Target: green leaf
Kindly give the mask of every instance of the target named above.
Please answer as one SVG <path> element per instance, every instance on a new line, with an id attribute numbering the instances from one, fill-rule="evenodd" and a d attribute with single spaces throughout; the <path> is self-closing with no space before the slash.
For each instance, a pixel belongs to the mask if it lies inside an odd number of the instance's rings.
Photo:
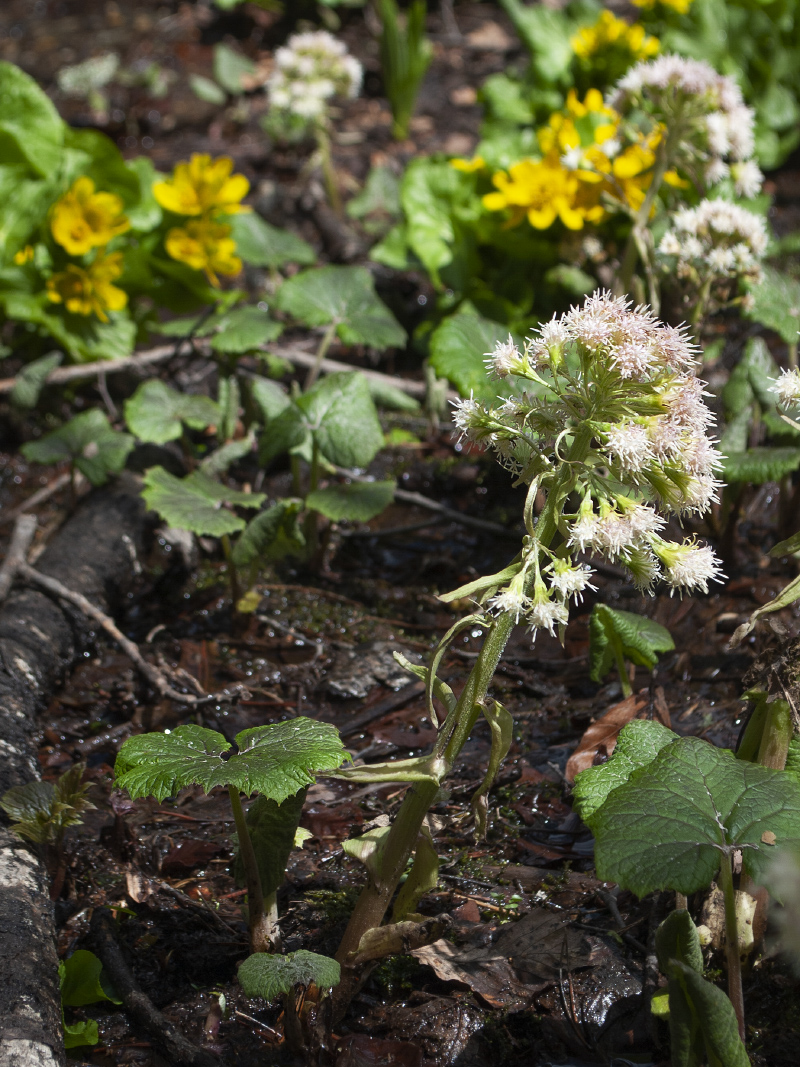
<path id="1" fill-rule="evenodd" d="M 244 529 L 246 521 L 221 506 L 224 501 L 232 506 L 259 508 L 266 497 L 263 493 L 246 493 L 228 488 L 199 470 L 181 479 L 170 474 L 164 468 L 157 466 L 145 471 L 142 495 L 149 508 L 157 512 L 171 527 L 189 530 L 199 535 L 220 536 Z"/>
<path id="2" fill-rule="evenodd" d="M 346 520 L 357 522 L 367 522 L 380 513 L 393 502 L 396 485 L 394 481 L 379 481 L 375 482 L 357 482 L 329 487 L 312 491 L 306 498 L 305 505 L 335 522 Z"/>
<path id="3" fill-rule="evenodd" d="M 597 280 L 575 265 L 562 263 L 550 268 L 545 274 L 544 278 L 545 282 L 551 285 L 556 285 L 564 289 L 571 296 L 580 297 L 592 292 L 597 286 Z"/>
<path id="4" fill-rule="evenodd" d="M 105 414 L 97 408 L 93 408 L 76 416 L 63 426 L 37 441 L 29 442 L 21 446 L 22 453 L 30 461 L 45 464 L 54 464 L 67 460 L 85 475 L 92 485 L 99 486 L 106 482 L 110 474 L 118 473 L 123 467 L 134 444 L 133 436 L 113 430 Z"/>
<path id="5" fill-rule="evenodd" d="M 760 606 L 752 612 L 747 621 L 739 626 L 734 633 L 730 641 L 730 647 L 735 648 L 752 631 L 756 623 L 762 616 L 784 608 L 795 602 L 800 596 L 800 575 L 791 581 L 779 592 L 775 598 Z M 790 544 L 794 539 L 790 539 L 786 544 Z"/>
<path id="6" fill-rule="evenodd" d="M 401 201 L 406 221 L 405 230 L 405 242 L 436 281 L 439 270 L 452 262 L 456 235 L 450 211 L 450 206 L 461 183 L 461 175 L 448 163 L 424 159 L 413 159 L 407 167 L 401 185 Z M 382 244 L 387 243 L 390 233 Z"/>
<path id="7" fill-rule="evenodd" d="M 233 748 L 221 733 L 194 725 L 183 725 L 168 733 L 151 733 L 130 737 L 121 746 L 115 767 L 118 788 L 126 790 L 133 799 L 150 795 L 161 801 L 186 786 L 198 784 L 207 792 L 217 786 L 233 786 L 248 795 L 256 791 L 279 804 L 313 782 L 315 772 L 336 769 L 346 757 L 338 732 L 332 725 L 303 717 L 246 730 L 236 736 Z"/>
<path id="8" fill-rule="evenodd" d="M 767 266 L 763 268 L 762 283 L 751 288 L 750 293 L 754 304 L 745 311 L 746 317 L 767 327 L 778 333 L 786 344 L 797 343 L 800 329 L 800 282 L 795 278 Z"/>
<path id="9" fill-rule="evenodd" d="M 338 372 L 324 377 L 296 401 L 296 406 L 302 411 L 306 426 L 325 459 L 330 463 L 349 468 L 366 468 L 383 445 L 383 434 L 375 407 L 365 378 L 357 372 Z"/>
<path id="10" fill-rule="evenodd" d="M 258 406 L 266 426 L 292 404 L 291 400 L 286 391 L 280 384 L 268 378 L 259 376 L 250 379 L 250 389 L 252 397 Z"/>
<path id="11" fill-rule="evenodd" d="M 574 55 L 570 39 L 570 24 L 564 12 L 539 5 L 528 6 L 517 0 L 500 0 L 501 5 L 513 23 L 518 34 L 531 53 L 533 66 L 538 75 L 547 83 L 557 82 L 569 69 Z"/>
<path id="12" fill-rule="evenodd" d="M 365 230 L 369 233 L 375 234 L 385 232 L 389 225 L 390 220 L 398 218 L 401 214 L 400 191 L 400 182 L 393 172 L 386 166 L 379 165 L 371 168 L 363 189 L 347 203 L 346 210 L 350 217 L 360 220 Z"/>
<path id="13" fill-rule="evenodd" d="M 429 830 L 423 828 L 418 837 L 411 869 L 401 887 L 394 904 L 391 922 L 396 923 L 404 920 L 411 914 L 415 912 L 419 901 L 424 894 L 435 889 L 438 883 L 439 859 Z"/>
<path id="14" fill-rule="evenodd" d="M 99 1034 L 98 1025 L 95 1020 L 91 1019 L 70 1024 L 63 1022 L 64 1040 L 64 1049 L 69 1049 L 87 1045 L 96 1045 L 99 1041 Z"/>
<path id="15" fill-rule="evenodd" d="M 108 1001 L 118 1004 L 122 1003 L 110 987 L 107 979 L 103 982 L 102 963 L 92 951 L 78 949 L 59 964 L 59 971 L 61 998 L 62 1006 L 79 1007 L 103 1001 Z"/>
<path id="16" fill-rule="evenodd" d="M 219 325 L 219 332 L 212 338 L 211 347 L 214 351 L 226 354 L 243 354 L 268 341 L 275 340 L 283 331 L 283 325 L 271 319 L 265 309 L 251 305 L 236 309 L 223 317 Z"/>
<path id="17" fill-rule="evenodd" d="M 284 882 L 289 855 L 295 847 L 295 838 L 306 795 L 306 789 L 302 789 L 288 797 L 281 803 L 264 796 L 257 797 L 250 806 L 246 815 L 246 822 L 256 857 L 263 893 L 268 896 L 276 891 Z M 246 877 L 241 855 L 238 851 L 234 863 L 234 875 L 238 886 L 246 887 Z"/>
<path id="18" fill-rule="evenodd" d="M 632 720 L 620 732 L 612 758 L 604 764 L 586 769 L 577 775 L 573 798 L 575 809 L 586 823 L 604 803 L 610 794 L 628 781 L 633 771 L 650 763 L 661 749 L 675 740 L 676 734 L 656 721 Z"/>
<path id="19" fill-rule="evenodd" d="M 194 73 L 190 73 L 188 77 L 189 86 L 196 97 L 205 102 L 217 106 L 222 106 L 226 103 L 227 97 L 225 91 L 213 80 L 202 75 Z"/>
<path id="20" fill-rule="evenodd" d="M 721 856 L 741 848 L 744 868 L 757 884 L 763 884 L 769 862 L 777 848 L 800 847 L 800 787 L 789 774 L 737 759 L 731 754 L 695 737 L 682 737 L 664 746 L 650 763 L 632 771 L 627 782 L 612 791 L 603 804 L 589 816 L 582 814 L 595 835 L 597 875 L 641 896 L 660 888 L 689 894 L 709 886 L 719 870 Z M 762 838 L 767 832 L 776 845 L 767 845 Z M 616 749 L 607 767 L 616 760 Z"/>
<path id="21" fill-rule="evenodd" d="M 673 959 L 665 970 L 669 980 L 670 1030 L 673 1067 L 694 1067 L 704 1062 L 723 1067 L 750 1067 L 751 1062 L 739 1036 L 737 1019 L 732 1003 L 723 991 L 695 971 L 691 966 Z"/>
<path id="22" fill-rule="evenodd" d="M 40 393 L 50 372 L 60 364 L 63 358 L 63 354 L 59 352 L 53 352 L 24 366 L 17 375 L 15 384 L 10 395 L 11 402 L 17 407 L 26 410 L 33 409 L 38 402 Z"/>
<path id="23" fill-rule="evenodd" d="M 242 84 L 243 76 L 252 74 L 255 70 L 255 64 L 247 57 L 223 43 L 219 43 L 214 46 L 213 53 L 213 71 L 215 79 L 225 90 L 234 95 L 239 95 L 245 91 Z"/>
<path id="24" fill-rule="evenodd" d="M 611 608 L 602 604 L 595 604 L 590 617 L 590 678 L 598 683 L 615 664 L 615 647 L 625 658 L 638 665 L 651 669 L 657 664 L 658 654 L 675 648 L 673 640 L 667 628 L 644 616 Z"/>
<path id="25" fill-rule="evenodd" d="M 774 392 L 774 382 L 779 374 L 779 369 L 763 338 L 759 337 L 752 337 L 747 343 L 739 365 L 746 370 L 748 378 L 756 397 L 762 406 L 769 409 L 774 409 L 776 405 L 776 396 Z"/>
<path id="26" fill-rule="evenodd" d="M 303 556 L 306 540 L 297 517 L 303 507 L 303 501 L 285 497 L 250 521 L 236 542 L 232 557 L 234 566 L 240 569 L 250 566 L 260 561 L 264 562 L 279 560 L 289 556 Z"/>
<path id="27" fill-rule="evenodd" d="M 417 413 L 420 409 L 420 404 L 416 399 L 404 391 L 386 382 L 369 377 L 367 381 L 370 394 L 375 404 L 383 408 L 410 413 Z"/>
<path id="28" fill-rule="evenodd" d="M 13 63 L 2 61 L 0 65 L 0 163 L 14 163 L 24 160 L 38 175 L 45 177 L 57 171 L 61 160 L 65 126 L 52 102 L 33 79 Z"/>
<path id="29" fill-rule="evenodd" d="M 220 475 L 227 471 L 229 467 L 240 460 L 251 452 L 255 443 L 255 433 L 251 430 L 247 437 L 229 441 L 211 453 L 201 461 L 200 468 L 204 473 L 212 477 Z"/>
<path id="30" fill-rule="evenodd" d="M 285 281 L 276 297 L 275 305 L 298 321 L 308 326 L 320 326 L 336 323 L 337 336 L 346 344 L 365 344 L 378 349 L 405 345 L 406 333 L 389 310 L 376 295 L 372 275 L 363 267 L 341 266 L 329 266 L 318 269 L 305 271 Z"/>
<path id="31" fill-rule="evenodd" d="M 439 376 L 448 379 L 464 397 L 474 395 L 479 398 L 491 401 L 497 397 L 496 385 L 488 377 L 485 361 L 498 342 L 507 340 L 509 333 L 507 327 L 473 313 L 458 313 L 447 318 L 433 331 L 430 342 L 430 364 Z"/>
<path id="32" fill-rule="evenodd" d="M 218 404 L 210 398 L 202 395 L 189 395 L 176 391 L 159 379 L 151 379 L 140 384 L 133 396 L 124 402 L 124 410 L 127 427 L 141 440 L 149 443 L 162 444 L 181 437 L 184 422 L 192 429 L 200 430 L 218 422 L 220 415 Z"/>
<path id="33" fill-rule="evenodd" d="M 316 252 L 305 240 L 290 232 L 273 226 L 265 221 L 255 212 L 234 214 L 228 221 L 232 228 L 232 236 L 236 242 L 238 255 L 248 264 L 258 267 L 277 269 L 291 263 L 302 265 L 312 265 L 316 260 Z"/>
<path id="34" fill-rule="evenodd" d="M 797 470 L 800 465 L 800 448 L 792 447 L 757 447 L 743 452 L 731 453 L 723 457 L 723 467 L 721 477 L 726 483 L 749 483 L 758 485 L 771 481 L 778 481 L 785 475 Z"/>
<path id="35" fill-rule="evenodd" d="M 677 960 L 689 967 L 698 974 L 703 975 L 704 963 L 702 949 L 697 929 L 686 909 L 676 909 L 661 923 L 656 932 L 655 945 L 659 966 L 662 973 L 666 975 L 670 960 Z"/>
<path id="36" fill-rule="evenodd" d="M 488 794 L 498 773 L 502 762 L 506 756 L 513 740 L 513 716 L 496 700 L 491 708 L 481 705 L 484 716 L 490 725 L 491 733 L 491 746 L 489 762 L 483 781 L 472 797 L 470 806 L 475 819 L 475 839 L 483 839 L 486 835 L 488 808 Z"/>
<path id="37" fill-rule="evenodd" d="M 246 996 L 271 1000 L 279 996 L 292 993 L 297 985 L 308 987 L 313 984 L 322 989 L 329 989 L 339 984 L 341 975 L 339 964 L 332 958 L 305 950 L 299 950 L 284 956 L 262 953 L 250 955 L 239 967 L 238 980 Z"/>
<path id="38" fill-rule="evenodd" d="M 515 561 L 501 571 L 491 575 L 481 577 L 450 592 L 438 595 L 437 599 L 445 603 L 451 603 L 456 600 L 474 596 L 496 590 L 499 586 L 508 582 L 521 571 L 521 563 Z"/>

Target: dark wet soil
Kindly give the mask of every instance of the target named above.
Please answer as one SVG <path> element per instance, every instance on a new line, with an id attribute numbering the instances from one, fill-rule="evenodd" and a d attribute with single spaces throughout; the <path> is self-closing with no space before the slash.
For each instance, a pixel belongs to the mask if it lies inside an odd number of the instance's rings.
<path id="1" fill-rule="evenodd" d="M 680 733 L 698 735 L 724 747 L 734 746 L 744 712 L 742 678 L 755 659 L 780 641 L 768 626 L 732 653 L 726 647 L 733 629 L 793 577 L 792 564 L 766 556 L 779 536 L 775 486 L 764 486 L 744 500 L 727 561 L 729 579 L 709 597 L 643 600 L 614 567 L 602 567 L 594 594 L 572 616 L 563 649 L 555 639 L 514 634 L 498 671 L 493 690 L 516 718 L 514 743 L 491 794 L 488 838 L 477 843 L 465 815 L 488 760 L 489 728 L 478 724 L 432 814 L 441 879 L 419 905 L 423 915 L 453 915 L 452 943 L 473 961 L 455 979 L 440 958 L 395 957 L 377 967 L 336 1033 L 332 1058 L 341 1067 L 378 1063 L 429 1067 L 624 1062 L 666 1063 L 666 1034 L 645 1009 L 658 977 L 648 971 L 648 945 L 669 901 L 610 893 L 593 876 L 591 837 L 572 813 L 565 766 L 587 727 L 621 697 L 618 681 L 597 685 L 588 676 L 588 614 L 595 599 L 649 615 L 669 628 L 677 645 L 651 673 L 638 669 L 633 683 L 645 709 Z M 435 737 L 423 696 L 413 684 L 405 691 L 387 668 L 387 649 L 425 657 L 458 615 L 435 596 L 504 565 L 514 553 L 522 497 L 489 459 L 456 447 L 447 430 L 412 424 L 422 444 L 383 452 L 372 469 L 455 509 L 508 526 L 509 538 L 487 535 L 448 521 L 406 533 L 393 530 L 431 517 L 420 509 L 395 504 L 361 536 L 341 539 L 326 576 L 285 565 L 261 579 L 259 610 L 243 620 L 233 615 L 221 561 L 210 547 L 187 561 L 156 531 L 151 533 L 147 565 L 121 616 L 121 626 L 156 661 L 188 672 L 208 691 L 243 685 L 239 700 L 203 710 L 198 720 L 232 738 L 241 729 L 307 714 L 336 724 L 354 755 L 368 761 L 422 753 Z M 76 761 L 85 761 L 95 809 L 67 836 L 65 881 L 56 905 L 61 956 L 85 944 L 92 909 L 105 904 L 117 911 L 119 943 L 145 992 L 190 1037 L 240 1067 L 285 1061 L 278 1008 L 244 998 L 236 983 L 236 966 L 248 953 L 241 891 L 231 873 L 233 823 L 226 795 L 187 790 L 171 801 L 129 801 L 113 790 L 113 763 L 122 740 L 136 732 L 171 728 L 198 715 L 152 694 L 124 656 L 101 638 L 40 718 L 42 775 L 51 781 Z M 69 122 L 103 128 L 129 156 L 145 151 L 164 170 L 193 151 L 228 152 L 251 180 L 261 213 L 302 233 L 326 258 L 342 258 L 341 241 L 321 224 L 302 172 L 309 151 L 271 146 L 258 125 L 264 100 L 256 92 L 221 112 L 192 94 L 187 76 L 209 73 L 214 43 L 232 42 L 259 62 L 286 36 L 308 5 L 288 3 L 284 17 L 251 3 L 227 14 L 205 5 L 158 0 L 6 0 L 0 11 L 0 57 L 18 63 L 46 87 Z M 459 41 L 432 15 L 436 53 L 407 143 L 394 143 L 373 40 L 364 33 L 362 13 L 343 11 L 343 35 L 368 70 L 363 97 L 342 107 L 335 147 L 337 166 L 357 185 L 376 161 L 400 168 L 417 152 L 469 153 L 477 140 L 479 111 L 470 90 L 515 58 L 517 46 L 498 7 L 477 3 L 457 6 Z M 303 823 L 313 836 L 293 854 L 279 899 L 285 948 L 333 953 L 363 878 L 361 868 L 343 853 L 341 842 L 398 808 L 405 790 L 398 785 L 364 787 L 322 779 L 309 791 Z M 798 982 L 781 960 L 765 959 L 745 979 L 750 1051 L 758 1067 L 789 1067 L 797 1062 Z M 106 1004 L 81 1010 L 99 1021 L 100 1045 L 79 1055 L 95 1065 L 159 1067 L 162 1061 L 121 1010 Z M 108 50 L 118 52 L 129 83 L 112 85 L 104 115 L 57 89 L 57 70 Z M 30 428 L 8 419 L 0 432 L 0 506 L 11 509 L 58 473 L 28 466 L 15 450 Z M 800 228 L 796 166 L 770 178 L 778 232 Z M 413 327 L 427 282 L 413 275 L 383 284 L 397 313 Z M 458 691 L 479 646 L 478 633 L 464 635 L 441 665 L 444 678 Z M 516 954 L 530 961 L 510 978 L 493 961 L 492 948 L 519 926 Z M 44 545 L 70 508 L 67 495 L 56 495 L 41 509 L 37 543 Z M 419 374 L 417 356 L 401 354 L 382 369 Z M 798 605 L 773 616 L 778 626 L 797 631 Z M 288 475 L 277 469 L 262 488 L 280 496 Z M 569 926 L 572 964 L 559 957 Z M 552 943 L 552 959 L 524 955 Z M 81 404 L 93 396 L 88 386 L 69 399 Z M 730 359 L 741 339 L 729 332 Z M 68 400 L 48 398 L 56 414 Z"/>

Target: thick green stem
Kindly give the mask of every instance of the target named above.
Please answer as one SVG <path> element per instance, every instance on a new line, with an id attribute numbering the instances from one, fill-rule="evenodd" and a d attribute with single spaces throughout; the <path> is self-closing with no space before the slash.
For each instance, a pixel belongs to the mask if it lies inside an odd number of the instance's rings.
<path id="1" fill-rule="evenodd" d="M 314 363 L 309 370 L 304 385 L 304 390 L 308 390 L 316 381 L 319 375 L 322 363 L 335 336 L 338 325 L 338 321 L 333 321 L 327 328 L 321 340 L 316 354 Z"/>
<path id="2" fill-rule="evenodd" d="M 223 534 L 221 538 L 221 543 L 226 562 L 226 565 L 232 599 L 234 607 L 238 604 L 241 592 L 239 584 L 237 569 L 233 561 L 233 554 L 229 534 Z"/>
<path id="3" fill-rule="evenodd" d="M 271 951 L 270 923 L 265 911 L 264 899 L 258 865 L 248 828 L 238 789 L 230 784 L 228 788 L 238 839 L 239 851 L 244 868 L 247 896 L 251 953 Z"/>
<path id="4" fill-rule="evenodd" d="M 711 291 L 713 278 L 708 278 L 702 285 L 698 295 L 698 298 L 692 310 L 689 320 L 695 339 L 698 339 L 698 327 L 702 319 L 706 309 Z"/>
<path id="5" fill-rule="evenodd" d="M 310 557 L 316 556 L 319 546 L 318 513 L 312 509 L 307 514 L 304 524 L 304 531 L 308 553 Z M 320 473 L 320 456 L 318 444 L 314 441 L 312 449 L 312 456 L 309 481 L 309 492 L 312 492 L 318 488 Z"/>
<path id="6" fill-rule="evenodd" d="M 407 793 L 388 835 L 382 851 L 383 860 L 376 876 L 371 877 L 359 898 L 344 935 L 336 957 L 342 968 L 342 981 L 333 994 L 333 1012 L 335 1020 L 341 1017 L 359 985 L 360 975 L 347 964 L 367 931 L 380 925 L 409 859 L 416 846 L 423 821 L 439 790 L 439 780 L 414 784 Z M 433 753 L 443 761 L 442 779 L 465 744 L 477 719 L 501 656 L 515 624 L 511 614 L 501 614 L 487 631 L 481 651 L 455 707 L 448 715 L 442 728 Z M 553 487 L 536 526 L 536 542 L 547 548 L 555 535 L 564 492 L 572 477 L 570 463 L 584 460 L 591 443 L 591 431 L 584 428 L 576 436 L 559 479 Z"/>
<path id="7" fill-rule="evenodd" d="M 745 1041 L 744 1010 L 741 967 L 735 893 L 733 881 L 732 854 L 723 854 L 720 870 L 720 884 L 724 899 L 726 944 L 726 954 L 728 970 L 728 994 L 735 1011 L 740 1039 Z"/>
<path id="8" fill-rule="evenodd" d="M 342 216 L 342 204 L 335 171 L 332 159 L 330 138 L 326 129 L 322 126 L 317 126 L 317 139 L 324 182 L 330 205 L 337 216 Z"/>

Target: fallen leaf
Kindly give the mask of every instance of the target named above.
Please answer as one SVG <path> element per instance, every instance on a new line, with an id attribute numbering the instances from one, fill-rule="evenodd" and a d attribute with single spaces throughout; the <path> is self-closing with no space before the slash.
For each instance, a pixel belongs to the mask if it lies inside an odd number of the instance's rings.
<path id="1" fill-rule="evenodd" d="M 602 717 L 588 727 L 579 744 L 568 760 L 565 772 L 566 782 L 573 783 L 578 773 L 607 759 L 613 753 L 618 735 L 622 728 L 644 710 L 647 705 L 647 699 L 640 694 L 634 694 L 624 700 L 610 707 Z"/>
<path id="2" fill-rule="evenodd" d="M 213 857 L 221 852 L 223 847 L 218 843 L 199 840 L 182 842 L 172 847 L 162 860 L 161 873 L 169 876 L 180 875 L 193 871 L 203 866 Z"/>

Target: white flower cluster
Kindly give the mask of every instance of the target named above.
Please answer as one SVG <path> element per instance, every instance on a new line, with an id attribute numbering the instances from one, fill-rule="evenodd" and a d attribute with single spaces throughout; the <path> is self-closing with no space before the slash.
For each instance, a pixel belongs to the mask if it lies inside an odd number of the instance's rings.
<path id="1" fill-rule="evenodd" d="M 731 176 L 738 196 L 754 197 L 760 189 L 764 177 L 752 158 L 754 150 L 754 112 L 744 104 L 740 88 L 731 77 L 718 74 L 707 62 L 666 54 L 651 61 L 637 64 L 618 83 L 609 101 L 610 106 L 624 114 L 643 102 L 658 121 L 670 124 L 678 120 L 686 124 L 688 135 L 682 143 L 684 162 L 694 159 L 702 164 L 704 180 L 710 187 Z"/>
<path id="2" fill-rule="evenodd" d="M 726 200 L 702 200 L 697 207 L 681 209 L 672 215 L 670 228 L 661 240 L 658 250 L 664 268 L 676 273 L 678 277 L 692 281 L 740 278 L 757 281 L 761 273 L 760 265 L 767 248 L 768 234 L 763 218 Z"/>
<path id="3" fill-rule="evenodd" d="M 797 367 L 782 371 L 780 377 L 773 382 L 772 391 L 776 394 L 779 406 L 784 407 L 789 407 L 800 404 L 800 371 Z"/>
<path id="4" fill-rule="evenodd" d="M 675 590 L 703 590 L 722 573 L 712 549 L 693 540 L 677 543 L 661 537 L 668 514 L 705 513 L 717 497 L 720 457 L 706 431 L 715 419 L 704 401 L 704 384 L 692 374 L 697 352 L 683 330 L 659 323 L 648 309 L 601 291 L 542 327 L 521 352 L 511 339 L 498 343 L 487 363 L 499 378 L 514 376 L 537 383 L 539 395 L 521 394 L 488 408 L 472 397 L 455 403 L 454 421 L 461 434 L 494 448 L 501 462 L 524 482 L 549 491 L 555 486 L 562 470 L 568 469 L 582 501 L 578 514 L 561 516 L 560 525 L 565 544 L 558 558 L 536 540 L 536 527 L 530 527 L 521 573 L 489 600 L 490 609 L 526 619 L 532 630 L 552 631 L 568 619 L 568 601 L 590 587 L 591 570 L 574 556 L 588 551 L 625 564 L 638 588 L 649 592 L 660 578 Z M 567 455 L 569 443 L 582 438 L 587 445 L 579 459 Z"/>
<path id="5" fill-rule="evenodd" d="M 274 57 L 275 69 L 267 83 L 270 105 L 276 110 L 287 112 L 308 122 L 324 118 L 328 101 L 336 96 L 353 98 L 359 94 L 362 78 L 362 66 L 349 52 L 343 43 L 325 31 L 294 34 L 286 44 L 277 50 Z"/>

